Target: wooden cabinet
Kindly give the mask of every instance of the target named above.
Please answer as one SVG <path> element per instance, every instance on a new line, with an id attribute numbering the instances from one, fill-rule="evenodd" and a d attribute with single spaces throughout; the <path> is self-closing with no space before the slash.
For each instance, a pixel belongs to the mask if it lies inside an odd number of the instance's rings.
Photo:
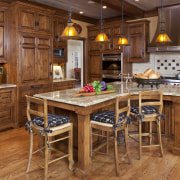
<path id="1" fill-rule="evenodd" d="M 54 16 L 53 19 L 53 46 L 56 50 L 57 47 L 57 49 L 62 48 L 64 52 L 64 56 L 62 57 L 53 57 L 53 62 L 56 63 L 63 63 L 67 62 L 67 41 L 63 38 L 61 38 L 61 35 L 65 28 L 67 24 L 67 19 L 63 19 L 63 18 L 58 16 Z"/>
<path id="2" fill-rule="evenodd" d="M 147 53 L 147 46 L 149 42 L 149 21 L 147 20 L 141 20 L 143 21 L 139 21 L 129 22 L 128 28 L 129 26 L 128 32 L 128 36 L 130 45 L 128 48 L 128 61 L 131 62 L 145 62 L 149 61 L 149 53 Z"/>
<path id="3" fill-rule="evenodd" d="M 26 3 L 25 7 L 24 5 L 20 5 L 19 8 L 19 30 L 24 31 L 28 30 L 41 32 L 50 33 L 52 32 L 52 16 L 49 12 L 48 14 L 48 10 L 44 12 L 43 10 L 39 9 L 36 7 L 30 8 Z"/>
<path id="4" fill-rule="evenodd" d="M 64 81 L 54 82 L 52 88 L 53 91 L 55 91 L 67 89 L 75 88 L 75 80 L 70 80 L 68 81 Z"/>
<path id="5" fill-rule="evenodd" d="M 7 33 L 7 7 L 4 3 L 0 3 L 0 63 L 6 63 L 7 47 L 7 41 L 6 37 Z"/>
<path id="6" fill-rule="evenodd" d="M 47 83 L 49 84 L 35 84 L 22 86 L 18 86 L 19 102 L 17 102 L 17 104 L 18 110 L 17 108 L 18 116 L 18 125 L 20 126 L 24 126 L 27 120 L 26 112 L 26 108 L 27 108 L 25 95 L 33 96 L 35 94 L 47 92 L 51 91 L 51 83 Z"/>
<path id="7" fill-rule="evenodd" d="M 11 72 L 8 77 L 8 83 L 12 83 L 21 85 L 24 84 L 45 83 L 52 82 L 52 50 L 53 52 L 52 45 L 52 22 L 53 10 L 46 9 L 33 5 L 19 1 L 11 3 L 8 12 L 9 29 L 8 34 L 10 40 L 8 48 L 8 58 L 10 66 L 8 68 L 8 72 Z"/>
<path id="8" fill-rule="evenodd" d="M 16 99 L 16 87 L 11 87 L 9 88 L 1 88 L 0 91 L 0 130 L 6 129 L 12 127 L 12 128 L 17 127 L 16 116 L 16 105 L 15 107 Z"/>
<path id="9" fill-rule="evenodd" d="M 51 64 L 52 66 L 51 57 L 51 38 L 50 36 L 31 34 L 33 33 L 22 33 L 20 37 L 20 45 L 19 50 L 20 48 L 19 61 L 19 65 L 18 70 L 19 76 L 18 74 L 19 83 L 32 83 L 37 81 L 39 82 L 44 81 L 49 82 L 52 74 Z"/>
<path id="10" fill-rule="evenodd" d="M 95 42 L 95 39 L 100 29 L 100 25 L 97 25 L 88 27 L 88 70 L 89 80 L 87 81 L 91 82 L 99 80 L 101 81 L 102 79 L 102 58 L 103 54 L 119 54 L 123 52 L 123 51 L 122 47 L 118 46 L 117 43 L 122 32 L 121 27 L 121 21 L 117 21 L 109 23 L 104 23 L 104 31 L 108 37 L 109 38 L 109 42 L 102 44 Z M 123 70 L 124 73 L 131 73 L 132 71 L 132 64 L 128 62 L 127 61 L 127 48 L 124 48 L 124 54 L 123 59 L 124 63 Z M 125 32 L 127 32 L 127 26 L 125 23 L 124 28 Z"/>

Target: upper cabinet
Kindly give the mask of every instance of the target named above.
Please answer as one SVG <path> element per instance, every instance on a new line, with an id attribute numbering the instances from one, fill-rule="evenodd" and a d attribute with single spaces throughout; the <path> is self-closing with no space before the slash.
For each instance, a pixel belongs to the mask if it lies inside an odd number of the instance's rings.
<path id="1" fill-rule="evenodd" d="M 10 5 L 13 6 L 15 12 L 17 12 L 13 15 L 17 18 L 16 20 L 17 26 L 20 31 L 31 32 L 36 32 L 52 34 L 52 21 L 53 16 L 52 15 L 52 11 L 47 9 L 46 10 L 40 7 L 29 4 L 28 4 L 18 1 L 15 2 Z M 14 18 L 13 16 L 12 18 Z"/>
<path id="2" fill-rule="evenodd" d="M 7 49 L 6 45 L 7 39 L 6 41 L 7 25 L 7 7 L 4 3 L 0 3 L 0 63 L 6 63 L 6 60 L 7 56 L 6 58 L 7 53 L 6 55 L 7 50 L 6 47 Z"/>
<path id="3" fill-rule="evenodd" d="M 53 42 L 53 46 L 56 47 L 62 47 L 66 46 L 67 42 L 66 44 L 67 40 L 66 42 L 62 37 L 61 39 L 61 35 L 65 28 L 67 24 L 67 20 L 62 18 L 63 17 L 54 16 L 53 21 L 53 36 L 54 34 L 53 39 L 54 39 Z"/>
<path id="4" fill-rule="evenodd" d="M 52 82 L 52 62 L 53 42 L 52 44 L 53 38 L 52 29 L 53 15 L 54 11 L 37 6 L 29 4 L 30 3 L 24 3 L 20 1 L 15 2 L 11 3 L 8 9 L 8 40 L 9 38 L 8 45 L 8 60 L 9 64 L 8 68 L 8 72 L 11 72 L 8 77 L 8 83 L 12 83 L 22 85 L 38 83 L 48 83 Z"/>
<path id="5" fill-rule="evenodd" d="M 128 48 L 128 61 L 131 62 L 145 62 L 149 61 L 149 53 L 147 52 L 147 48 L 149 41 L 149 21 L 147 20 L 140 20 L 142 21 L 137 21 L 129 22 L 128 25 L 128 38 L 130 45 Z"/>

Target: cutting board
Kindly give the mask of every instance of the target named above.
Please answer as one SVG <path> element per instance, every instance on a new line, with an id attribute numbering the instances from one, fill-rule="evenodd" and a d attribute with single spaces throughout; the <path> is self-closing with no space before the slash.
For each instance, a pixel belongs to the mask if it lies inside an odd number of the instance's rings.
<path id="1" fill-rule="evenodd" d="M 72 95 L 71 97 L 75 97 L 86 96 L 90 96 L 97 95 L 96 92 L 90 92 L 86 93 L 88 92 L 83 92 L 82 90 L 82 93 L 80 89 L 80 92 Z M 98 95 L 110 93 L 114 93 L 116 91 L 114 90 L 109 90 L 107 91 L 101 91 Z"/>

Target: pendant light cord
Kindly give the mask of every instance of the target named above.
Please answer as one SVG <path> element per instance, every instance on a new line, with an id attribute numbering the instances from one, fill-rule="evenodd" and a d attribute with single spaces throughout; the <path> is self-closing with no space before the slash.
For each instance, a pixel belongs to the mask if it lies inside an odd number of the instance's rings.
<path id="1" fill-rule="evenodd" d="M 164 29 L 164 23 L 165 23 L 163 19 L 163 14 L 164 16 L 163 11 L 164 9 L 163 4 L 163 0 L 161 0 L 161 27 L 160 31 L 162 32 L 166 31 Z"/>
<path id="2" fill-rule="evenodd" d="M 123 0 L 122 1 L 122 35 L 124 35 L 124 31 L 123 20 Z"/>
<path id="3" fill-rule="evenodd" d="M 70 0 L 70 4 L 69 13 L 69 18 L 68 23 L 72 23 L 71 16 L 72 15 L 71 10 L 71 0 Z"/>
<path id="4" fill-rule="evenodd" d="M 101 1 L 101 32 L 103 32 L 103 26 L 102 13 L 102 0 Z"/>

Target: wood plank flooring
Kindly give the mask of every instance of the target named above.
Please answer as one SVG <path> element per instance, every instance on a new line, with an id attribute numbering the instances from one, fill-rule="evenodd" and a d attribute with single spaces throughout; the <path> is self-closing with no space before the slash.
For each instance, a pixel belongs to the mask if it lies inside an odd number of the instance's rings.
<path id="1" fill-rule="evenodd" d="M 49 166 L 49 173 L 48 175 L 49 179 L 58 180 L 120 180 L 118 179 L 125 180 L 180 180 L 180 156 L 177 156 L 171 153 L 170 149 L 171 145 L 171 141 L 170 141 L 165 138 L 163 140 L 164 152 L 165 156 L 161 159 L 159 149 L 155 148 L 143 150 L 142 160 L 138 160 L 138 154 L 137 145 L 134 141 L 130 141 L 130 157 L 133 163 L 130 165 L 126 163 L 120 163 L 119 167 L 120 169 L 120 177 L 116 177 L 115 172 L 114 159 L 112 156 L 108 156 L 100 154 L 94 154 L 91 165 L 91 170 L 86 174 L 88 175 L 83 175 L 76 170 L 72 172 L 68 170 L 68 163 L 67 159 L 61 160 Z M 25 173 L 28 160 L 29 146 L 29 134 L 23 128 L 19 128 L 2 132 L 0 132 L 0 180 L 39 180 L 43 179 L 43 170 L 33 162 L 32 162 L 29 174 Z M 124 150 L 124 144 L 122 139 L 122 148 L 119 149 L 122 151 Z M 113 147 L 109 150 L 113 153 Z M 36 139 L 36 146 L 38 141 Z M 123 160 L 126 162 L 126 159 Z"/>

